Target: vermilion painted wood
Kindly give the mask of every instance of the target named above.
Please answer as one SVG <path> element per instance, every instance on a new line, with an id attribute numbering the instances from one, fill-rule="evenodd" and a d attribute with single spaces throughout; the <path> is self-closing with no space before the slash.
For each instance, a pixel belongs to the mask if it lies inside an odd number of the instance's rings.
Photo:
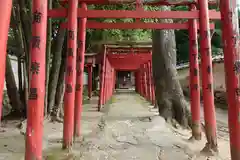
<path id="1" fill-rule="evenodd" d="M 193 137 L 197 134 L 193 132 L 198 131 L 200 129 L 200 83 L 199 76 L 198 51 L 198 40 L 197 25 L 197 21 L 195 20 L 189 20 L 189 51 L 190 55 L 189 56 L 190 78 L 190 89 L 191 107 L 192 123 L 194 127 L 192 131 Z M 190 9 L 195 10 L 196 10 L 195 4 L 190 7 Z"/>
<path id="2" fill-rule="evenodd" d="M 0 12 L 1 10 L 0 17 L 0 51 L 1 55 L 0 62 L 1 65 L 0 70 L 0 107 L 0 121 L 1 123 L 2 109 L 2 97 L 4 87 L 5 71 L 6 60 L 7 48 L 8 33 L 10 22 L 11 13 L 12 5 L 12 0 L 3 0 L 5 1 L 0 1 Z"/>
<path id="3" fill-rule="evenodd" d="M 144 22 L 123 23 L 117 22 L 119 23 L 104 23 L 93 21 L 87 21 L 87 28 L 92 29 L 181 29 L 186 30 L 189 28 L 189 24 L 187 23 L 142 23 Z M 61 28 L 67 28 L 67 23 L 61 23 Z M 213 23 L 212 22 L 210 28 L 213 29 L 215 28 L 215 24 Z M 198 30 L 199 29 L 199 25 L 198 24 L 197 28 L 198 26 Z"/>
<path id="4" fill-rule="evenodd" d="M 104 98 L 104 88 L 105 78 L 106 66 L 105 68 L 106 62 L 106 47 L 104 47 L 103 54 L 101 61 L 101 67 L 99 76 L 100 74 L 100 87 L 98 103 L 98 111 L 100 111 L 102 107 Z"/>
<path id="5" fill-rule="evenodd" d="M 148 61 L 151 61 L 152 57 L 151 58 L 151 54 L 143 54 L 138 53 L 140 54 L 123 54 L 125 55 L 119 54 L 108 54 L 107 57 L 112 67 L 117 70 L 137 70 L 140 66 L 142 64 Z"/>
<path id="6" fill-rule="evenodd" d="M 92 74 L 93 70 L 93 66 L 92 65 L 88 65 L 87 69 L 88 67 L 88 98 L 91 99 L 92 97 L 92 76 L 93 72 Z"/>
<path id="7" fill-rule="evenodd" d="M 144 63 L 143 65 L 143 69 L 144 73 L 143 71 L 144 79 L 144 96 L 147 100 L 148 93 L 147 92 L 148 85 L 147 87 L 147 63 Z"/>
<path id="8" fill-rule="evenodd" d="M 74 122 L 74 136 L 75 136 L 79 137 L 81 133 L 81 129 L 80 131 L 81 125 L 81 119 L 83 95 L 83 78 L 85 58 L 84 54 L 85 54 L 86 33 L 86 25 L 87 19 L 85 18 L 81 18 L 78 22 L 78 29 L 79 27 L 78 34 L 78 40 L 77 59 L 77 68 L 76 83 L 75 100 L 75 104 L 74 117 L 75 115 Z M 87 7 L 85 3 L 81 4 L 83 9 L 87 10 Z"/>
<path id="9" fill-rule="evenodd" d="M 76 71 L 76 55 L 77 47 L 77 13 L 78 1 L 76 0 L 69 0 L 68 24 L 68 42 L 67 47 L 68 45 L 67 56 L 67 73 L 65 77 L 66 81 L 65 79 L 66 86 L 64 98 L 64 114 L 63 133 L 63 149 L 67 149 L 71 148 L 73 142 L 74 126 L 74 119 L 75 101 Z"/>
<path id="10" fill-rule="evenodd" d="M 128 61 L 133 60 L 133 58 L 138 58 L 150 60 L 152 58 L 150 53 L 141 53 L 137 54 L 107 54 L 107 57 L 110 59 L 126 59 Z"/>
<path id="11" fill-rule="evenodd" d="M 152 105 L 155 105 L 155 89 L 153 76 L 152 67 L 152 63 L 151 61 L 150 66 L 151 80 L 152 94 Z"/>
<path id="12" fill-rule="evenodd" d="M 223 49 L 224 51 L 224 57 L 226 84 L 227 90 L 228 112 L 228 119 L 230 138 L 231 160 L 240 160 L 240 124 L 239 120 L 240 106 L 239 83 L 240 83 L 239 78 L 239 62 L 240 58 L 239 41 L 239 29 L 237 17 L 238 17 L 237 0 L 233 0 L 231 1 L 220 1 L 220 7 L 222 18 L 222 27 L 223 35 L 222 40 L 225 45 Z"/>
<path id="13" fill-rule="evenodd" d="M 44 106 L 45 88 L 45 75 L 46 47 L 47 22 L 47 4 L 48 4 L 47 0 L 33 0 L 32 7 L 33 20 L 32 23 L 32 38 L 30 48 L 31 58 L 30 62 L 31 64 L 30 75 L 29 80 L 30 78 L 30 85 L 28 101 L 27 116 L 26 143 L 25 152 L 25 160 L 42 160 L 42 149 L 43 127 Z M 10 4 L 11 2 L 9 0 L 5 0 L 0 2 L 0 11 L 3 12 L 0 17 L 2 17 L 1 21 L 7 20 L 9 19 L 4 18 L 5 15 L 9 16 L 9 10 L 3 7 L 11 7 Z M 5 33 L 8 33 L 7 29 Z M 1 44 L 3 42 L 0 40 Z M 2 52 L 3 54 L 6 52 Z M 4 5 L 9 4 L 6 6 Z"/>
<path id="14" fill-rule="evenodd" d="M 144 52 L 150 52 L 152 49 L 152 47 L 141 47 L 137 48 L 136 46 L 136 48 L 134 47 L 130 48 L 132 47 L 118 47 L 116 48 L 108 48 L 107 51 L 108 53 L 115 52 L 121 52 L 119 53 L 125 52 L 130 53 L 137 52 L 141 52 L 139 53 Z"/>
<path id="15" fill-rule="evenodd" d="M 138 10 L 140 11 L 122 10 L 88 10 L 86 11 L 80 8 L 78 10 L 78 17 L 81 18 L 135 18 L 139 19 L 144 18 L 149 18 L 170 19 L 199 19 L 199 11 L 144 11 Z M 53 9 L 48 11 L 48 17 L 51 18 L 60 18 L 67 17 L 67 9 L 65 8 L 60 8 L 58 9 Z M 216 19 L 214 20 L 220 19 L 220 12 L 218 12 L 214 10 L 209 10 L 209 18 L 212 19 Z"/>
<path id="16" fill-rule="evenodd" d="M 140 92 L 139 92 L 142 97 L 143 95 L 143 85 L 142 72 L 141 68 L 142 64 L 138 70 L 139 74 L 139 81 L 140 85 L 139 83 L 140 88 Z"/>
<path id="17" fill-rule="evenodd" d="M 145 72 L 146 76 L 146 99 L 148 102 L 149 98 L 149 94 L 150 96 L 149 91 L 149 87 L 150 89 L 149 84 L 149 73 L 148 66 L 148 62 L 146 62 L 146 74 Z"/>
<path id="18" fill-rule="evenodd" d="M 150 65 L 151 61 L 148 61 L 147 66 L 148 71 L 147 69 L 148 83 L 147 81 L 148 89 L 148 99 L 151 103 L 152 97 L 152 87 L 151 89 L 152 86 L 151 81 L 152 83 L 151 78 L 151 72 L 150 68 L 151 66 Z"/>
<path id="19" fill-rule="evenodd" d="M 209 138 L 208 141 L 212 141 L 213 137 L 217 138 L 216 131 L 216 118 L 215 111 L 213 87 L 213 83 L 212 62 L 212 56 L 211 43 L 210 32 L 209 21 L 208 4 L 208 0 L 199 0 L 200 18 L 199 22 L 200 24 L 200 44 L 201 62 L 202 80 L 203 100 L 204 116 L 206 133 L 210 134 L 212 136 L 210 140 Z"/>

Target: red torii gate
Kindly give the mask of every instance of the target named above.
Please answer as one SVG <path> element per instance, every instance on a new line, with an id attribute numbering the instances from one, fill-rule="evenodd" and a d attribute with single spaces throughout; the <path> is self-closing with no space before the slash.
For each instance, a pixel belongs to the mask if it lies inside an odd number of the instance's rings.
<path id="1" fill-rule="evenodd" d="M 140 95 L 144 97 L 154 105 L 155 103 L 155 93 L 152 74 L 152 66 L 151 68 L 152 62 L 152 48 L 150 47 L 139 46 L 137 47 L 131 46 L 133 47 L 109 47 L 109 46 L 106 48 L 107 52 L 107 57 L 111 64 L 113 68 L 117 71 L 121 71 L 125 70 L 130 71 L 134 71 L 135 73 L 135 91 L 139 93 Z M 100 95 L 100 99 L 102 97 L 101 93 Z"/>
<path id="2" fill-rule="evenodd" d="M 133 71 L 139 69 L 141 64 L 142 64 L 148 61 L 151 61 L 152 58 L 151 53 L 151 48 L 138 47 L 124 48 L 118 47 L 120 48 L 114 48 L 106 47 L 107 57 L 112 67 L 116 70 L 126 70 Z"/>
<path id="3" fill-rule="evenodd" d="M 223 24 L 224 60 L 226 72 L 226 83 L 228 96 L 229 112 L 229 125 L 231 153 L 232 160 L 240 160 L 240 127 L 239 116 L 240 100 L 239 75 L 240 73 L 238 57 L 239 51 L 239 34 L 237 20 L 236 0 L 220 0 L 220 4 L 221 18 L 219 12 L 211 11 L 208 12 L 208 4 L 207 0 L 198 0 L 199 11 L 145 11 L 137 9 L 136 11 L 99 11 L 86 9 L 86 1 L 90 5 L 90 1 L 79 0 L 82 4 L 82 8 L 78 9 L 78 0 L 72 0 L 66 1 L 69 5 L 69 9 L 56 9 L 47 11 L 47 0 L 33 0 L 33 14 L 31 52 L 31 65 L 39 65 L 39 75 L 31 69 L 30 80 L 31 78 L 29 93 L 27 130 L 26 143 L 26 160 L 35 159 L 42 159 L 42 128 L 44 101 L 45 81 L 45 56 L 46 38 L 47 16 L 52 18 L 59 17 L 68 17 L 68 48 L 69 46 L 67 63 L 68 69 L 65 99 L 64 135 L 63 148 L 71 147 L 73 134 L 73 128 L 75 128 L 75 134 L 79 135 L 79 126 L 81 106 L 81 102 L 74 104 L 75 94 L 74 89 L 76 85 L 76 99 L 81 98 L 82 88 L 82 83 L 81 81 L 84 58 L 84 50 L 86 22 L 86 18 L 157 18 L 192 19 L 190 31 L 192 45 L 190 49 L 192 58 L 190 59 L 191 69 L 191 86 L 192 95 L 199 95 L 198 71 L 196 57 L 197 57 L 196 36 L 196 19 L 200 19 L 200 34 L 201 38 L 200 45 L 203 80 L 203 85 L 204 115 L 206 126 L 208 143 L 216 139 L 216 124 L 214 102 L 213 100 L 211 51 L 209 30 L 210 28 L 209 19 L 221 19 Z M 0 59 L 0 63 L 4 65 L 5 63 L 6 50 L 7 30 L 9 26 L 10 16 L 12 4 L 12 0 L 0 1 L 0 15 L 1 19 L 0 26 L 0 51 L 4 57 Z M 193 123 L 198 123 L 198 115 L 199 104 L 198 99 L 191 98 L 196 106 L 192 106 L 193 118 L 196 113 Z M 77 40 L 77 17 L 81 18 L 79 32 L 78 58 L 76 58 Z M 3 87 L 5 67 L 0 68 L 0 92 L 2 93 Z M 110 2 L 106 0 L 91 0 L 92 5 L 93 4 Z M 176 3 L 176 5 L 185 5 L 196 4 L 196 2 L 193 3 L 184 1 L 180 3 Z M 171 5 L 167 1 L 163 1 L 154 4 L 159 4 Z M 73 127 L 74 121 L 73 114 L 75 104 L 75 126 Z M 77 74 L 75 70 L 76 59 L 78 65 Z M 191 8 L 194 9 L 193 5 Z"/>

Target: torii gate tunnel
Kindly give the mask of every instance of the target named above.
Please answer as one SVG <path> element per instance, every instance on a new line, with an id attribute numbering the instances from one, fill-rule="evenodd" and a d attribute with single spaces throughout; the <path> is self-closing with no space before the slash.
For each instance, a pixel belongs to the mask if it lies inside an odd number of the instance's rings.
<path id="1" fill-rule="evenodd" d="M 213 141 L 217 141 L 216 134 L 216 123 L 213 90 L 213 83 L 210 34 L 210 28 L 214 29 L 214 25 L 209 23 L 210 20 L 221 20 L 223 33 L 222 40 L 223 44 L 228 107 L 229 127 L 231 156 L 232 160 L 240 160 L 240 124 L 239 120 L 240 110 L 240 99 L 239 76 L 240 72 L 239 63 L 239 39 L 237 7 L 237 0 L 220 0 L 220 12 L 208 9 L 210 5 L 216 5 L 216 3 L 205 0 L 192 1 L 182 0 L 174 3 L 167 0 L 160 0 L 156 2 L 149 3 L 145 1 L 142 3 L 136 2 L 136 10 L 88 10 L 86 5 L 95 4 L 104 4 L 108 5 L 120 3 L 124 3 L 124 1 L 112 0 L 63 0 L 61 3 L 63 7 L 57 9 L 48 10 L 47 0 L 33 0 L 32 7 L 33 20 L 32 25 L 32 40 L 30 45 L 31 55 L 31 65 L 37 64 L 40 65 L 38 74 L 30 70 L 30 84 L 28 105 L 27 122 L 26 145 L 25 159 L 30 160 L 34 159 L 38 160 L 42 159 L 43 116 L 45 89 L 45 58 L 47 18 L 65 18 L 68 20 L 66 24 L 61 24 L 68 29 L 68 43 L 66 85 L 64 104 L 64 116 L 63 149 L 71 147 L 74 135 L 79 137 L 82 105 L 84 55 L 85 49 L 85 36 L 87 28 L 106 29 L 136 29 L 140 28 L 147 29 L 189 29 L 190 49 L 190 81 L 192 124 L 193 122 L 192 134 L 196 139 L 200 139 L 200 93 L 198 56 L 197 29 L 200 29 L 200 46 L 202 79 L 203 101 L 204 115 L 208 144 Z M 154 104 L 154 84 L 152 80 L 151 51 L 142 49 L 139 54 L 119 55 L 112 54 L 115 51 L 105 47 L 101 54 L 101 79 L 99 103 L 99 110 L 109 99 L 113 93 L 115 80 L 115 71 L 123 69 L 126 70 L 134 70 L 136 77 L 136 90 Z M 0 72 L 0 92 L 3 92 L 5 69 L 5 63 L 7 39 L 12 5 L 12 0 L 0 0 L 0 53 L 2 54 Z M 189 11 L 145 11 L 142 5 L 184 5 L 189 7 Z M 133 23 L 101 23 L 88 20 L 91 18 L 133 18 L 137 21 Z M 188 23 L 145 23 L 140 20 L 144 18 L 175 19 L 187 19 Z M 132 64 L 128 63 L 130 58 L 133 62 Z M 122 59 L 127 62 L 121 64 Z M 135 2 L 130 0 L 125 3 Z M 66 4 L 69 8 L 63 8 Z M 81 8 L 77 8 L 80 3 Z"/>

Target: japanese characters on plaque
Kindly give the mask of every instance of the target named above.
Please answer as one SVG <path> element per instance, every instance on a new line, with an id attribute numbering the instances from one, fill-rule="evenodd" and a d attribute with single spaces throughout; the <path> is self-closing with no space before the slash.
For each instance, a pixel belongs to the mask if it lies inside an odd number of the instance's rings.
<path id="1" fill-rule="evenodd" d="M 73 57 L 73 48 L 68 48 L 67 51 L 67 56 L 69 57 Z"/>
<path id="2" fill-rule="evenodd" d="M 212 92 L 212 84 L 210 82 L 207 86 L 207 89 L 210 91 L 208 92 Z"/>
<path id="3" fill-rule="evenodd" d="M 38 99 L 37 88 L 30 88 L 29 93 L 29 100 L 37 100 Z"/>
<path id="4" fill-rule="evenodd" d="M 32 74 L 37 74 L 38 76 L 40 69 L 40 63 L 35 61 L 32 61 L 31 64 L 30 70 Z"/>
<path id="5" fill-rule="evenodd" d="M 68 37 L 72 40 L 74 40 L 75 36 L 74 33 L 75 35 L 74 31 L 70 30 L 68 32 Z"/>
<path id="6" fill-rule="evenodd" d="M 42 17 L 42 13 L 37 10 L 33 13 L 33 23 L 41 23 Z"/>
<path id="7" fill-rule="evenodd" d="M 65 88 L 66 93 L 72 93 L 73 91 L 72 85 L 70 84 L 66 84 L 66 90 Z"/>
<path id="8" fill-rule="evenodd" d="M 81 86 L 78 82 L 76 85 L 76 91 L 80 91 L 81 87 Z"/>
<path id="9" fill-rule="evenodd" d="M 71 65 L 67 67 L 67 75 L 70 76 L 72 75 L 73 71 L 73 67 Z"/>
<path id="10" fill-rule="evenodd" d="M 32 36 L 32 48 L 36 48 L 40 49 L 40 45 L 41 41 L 40 36 Z"/>
<path id="11" fill-rule="evenodd" d="M 196 90 L 198 89 L 198 84 L 193 84 L 193 89 Z"/>
<path id="12" fill-rule="evenodd" d="M 33 75 L 39 75 L 40 69 L 40 64 L 41 66 L 40 62 L 36 61 L 31 61 L 30 67 L 30 71 L 32 74 Z M 31 41 L 31 45 L 32 49 L 40 49 L 41 39 L 41 37 L 37 35 L 33 35 Z M 37 24 L 41 23 L 42 19 L 42 13 L 40 11 L 36 10 L 37 11 L 33 12 L 33 19 L 32 24 Z M 31 87 L 29 90 L 29 100 L 37 100 L 38 98 L 38 88 L 35 87 Z M 34 34 L 39 34 L 37 33 L 36 33 Z M 33 52 L 32 54 L 34 54 Z M 36 54 L 35 56 L 37 56 Z"/>

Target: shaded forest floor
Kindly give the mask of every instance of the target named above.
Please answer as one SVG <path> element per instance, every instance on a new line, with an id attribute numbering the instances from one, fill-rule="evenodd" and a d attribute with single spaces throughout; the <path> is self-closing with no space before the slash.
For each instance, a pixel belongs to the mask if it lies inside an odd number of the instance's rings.
<path id="1" fill-rule="evenodd" d="M 115 95 L 102 112 L 96 112 L 96 96 L 92 101 L 84 106 L 82 121 L 82 137 L 76 140 L 72 154 L 69 154 L 60 150 L 61 146 L 62 130 L 62 124 L 45 122 L 44 127 L 44 151 L 45 159 L 50 160 L 71 160 L 75 159 L 80 160 L 105 160 L 103 159 L 110 160 L 147 160 L 145 159 L 154 160 L 206 160 L 207 157 L 198 153 L 204 146 L 206 141 L 204 136 L 202 141 L 192 143 L 187 140 L 191 135 L 190 131 L 179 128 L 177 129 L 166 123 L 165 120 L 158 116 L 156 111 L 141 97 L 133 93 L 120 91 L 122 92 Z M 24 135 L 20 134 L 21 130 L 16 129 L 13 122 L 8 121 L 5 125 L 6 133 L 0 133 L 0 159 L 13 160 L 19 160 L 24 154 Z M 216 157 L 209 158 L 209 160 L 229 160 L 229 147 L 227 129 L 227 116 L 225 111 L 217 109 L 218 129 L 218 139 L 220 154 Z"/>

